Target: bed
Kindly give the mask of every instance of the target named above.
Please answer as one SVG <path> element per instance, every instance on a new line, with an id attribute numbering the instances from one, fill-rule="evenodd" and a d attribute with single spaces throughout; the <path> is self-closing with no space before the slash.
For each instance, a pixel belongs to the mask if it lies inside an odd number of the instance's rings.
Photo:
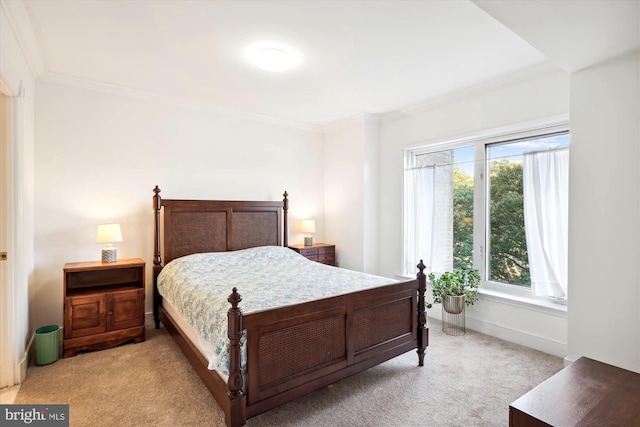
<path id="1" fill-rule="evenodd" d="M 289 259 L 293 265 L 285 269 L 289 277 L 299 275 L 300 283 L 308 281 L 314 268 L 335 269 L 324 274 L 339 273 L 340 269 L 315 263 L 288 249 L 287 232 L 288 194 L 284 193 L 282 201 L 231 201 L 163 199 L 156 185 L 153 198 L 154 219 L 153 306 L 155 326 L 164 325 L 211 393 L 224 413 L 226 424 L 231 427 L 244 425 L 247 419 L 411 350 L 417 350 L 419 366 L 423 366 L 428 339 L 425 306 L 426 278 L 422 261 L 417 265 L 417 279 L 382 284 L 363 289 L 337 293 L 333 295 L 261 309 L 243 311 L 243 289 L 255 288 L 256 279 L 248 279 L 254 286 L 244 285 L 243 280 L 229 280 L 225 328 L 227 337 L 225 369 L 216 369 L 196 330 L 192 330 L 175 303 L 162 295 L 157 282 L 178 264 L 206 259 L 215 264 L 219 258 L 218 253 L 234 252 L 234 256 L 255 257 L 257 253 Z M 246 295 L 248 307 L 257 299 L 255 289 Z M 353 281 L 365 280 L 363 276 L 351 276 Z M 254 271 L 262 269 L 257 262 Z M 305 261 L 311 265 L 295 264 Z"/>

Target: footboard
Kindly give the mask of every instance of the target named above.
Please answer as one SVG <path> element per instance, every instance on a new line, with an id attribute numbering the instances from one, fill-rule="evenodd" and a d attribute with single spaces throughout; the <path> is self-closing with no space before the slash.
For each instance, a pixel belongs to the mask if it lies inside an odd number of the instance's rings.
<path id="1" fill-rule="evenodd" d="M 413 349 L 418 349 L 421 365 L 428 334 L 420 312 L 420 295 L 420 279 L 414 280 L 289 306 L 242 315 L 242 328 L 246 330 L 247 361 L 246 384 L 246 414 L 248 418 L 354 374 Z M 424 315 L 424 299 L 421 310 Z"/>

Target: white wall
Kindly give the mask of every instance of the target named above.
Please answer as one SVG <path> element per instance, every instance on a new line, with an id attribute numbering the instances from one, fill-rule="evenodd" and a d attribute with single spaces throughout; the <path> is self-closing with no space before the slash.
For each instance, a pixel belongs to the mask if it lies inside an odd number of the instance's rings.
<path id="1" fill-rule="evenodd" d="M 365 156 L 364 116 L 346 121 L 336 128 L 327 130 L 324 136 L 325 154 L 325 171 L 324 171 L 326 234 L 327 243 L 336 244 L 336 256 L 340 267 L 360 271 L 364 271 L 364 253 L 363 248 L 364 230 L 362 218 L 364 203 L 364 183 L 363 176 Z"/>
<path id="2" fill-rule="evenodd" d="M 364 152 L 364 169 L 363 174 L 364 186 L 363 227 L 363 250 L 364 256 L 363 271 L 374 274 L 378 274 L 379 270 L 378 250 L 379 244 L 379 206 L 380 202 L 379 195 L 380 137 L 380 127 L 378 115 L 366 115 L 364 125 L 364 139 L 365 143 Z"/>
<path id="3" fill-rule="evenodd" d="M 379 247 L 380 273 L 389 277 L 401 272 L 403 149 L 412 146 L 455 139 L 519 125 L 534 123 L 551 117 L 568 116 L 569 108 L 569 77 L 564 71 L 547 71 L 535 78 L 529 78 L 502 86 L 488 87 L 484 90 L 477 88 L 472 92 L 454 95 L 402 115 L 396 114 L 383 118 L 381 125 L 380 180 L 380 243 Z M 482 295 L 478 303 L 467 310 L 467 327 L 560 356 L 566 356 L 567 332 L 566 313 L 529 306 L 490 296 Z M 440 317 L 440 305 L 428 311 L 430 316 Z"/>
<path id="4" fill-rule="evenodd" d="M 11 87 L 13 94 L 17 94 L 21 84 L 23 89 L 22 108 L 22 169 L 14 172 L 22 174 L 23 191 L 19 198 L 20 204 L 16 210 L 21 213 L 22 235 L 20 244 L 22 248 L 22 259 L 18 261 L 21 267 L 16 273 L 14 287 L 16 306 L 12 307 L 17 315 L 16 324 L 10 325 L 16 335 L 12 337 L 18 345 L 19 370 L 22 380 L 26 375 L 26 368 L 28 363 L 26 349 L 33 332 L 33 325 L 29 325 L 29 289 L 34 280 L 34 247 L 33 243 L 34 229 L 33 223 L 34 213 L 34 138 L 35 84 L 32 70 L 9 21 L 4 9 L 4 5 L 0 5 L 0 77 L 3 81 L 2 87 Z M 8 345 L 7 341 L 0 343 L 0 345 Z"/>
<path id="5" fill-rule="evenodd" d="M 326 130 L 324 135 L 325 155 L 325 210 L 327 243 L 336 244 L 337 260 L 340 267 L 370 273 L 378 273 L 378 214 L 379 124 L 377 116 L 366 114 L 343 121 Z"/>
<path id="6" fill-rule="evenodd" d="M 640 174 L 638 170 L 640 159 L 640 56 L 636 54 L 594 66 L 571 75 L 571 125 L 569 263 L 569 326 L 568 359 L 573 360 L 586 356 L 628 369 L 640 372 L 640 225 Z"/>
<path id="7" fill-rule="evenodd" d="M 142 257 L 147 263 L 147 311 L 151 311 L 153 232 L 152 189 L 159 184 L 164 198 L 252 200 L 281 200 L 285 189 L 290 195 L 290 220 L 294 225 L 299 218 L 310 216 L 323 221 L 323 152 L 321 135 L 315 132 L 161 103 L 146 101 L 84 88 L 39 81 L 37 85 L 36 114 L 35 238 L 37 275 L 31 298 L 31 324 L 62 323 L 62 270 L 65 263 L 100 259 L 100 246 L 95 243 L 97 224 L 116 221 L 121 224 L 124 242 L 116 245 L 119 258 Z M 302 243 L 303 236 L 291 226 L 290 243 Z"/>

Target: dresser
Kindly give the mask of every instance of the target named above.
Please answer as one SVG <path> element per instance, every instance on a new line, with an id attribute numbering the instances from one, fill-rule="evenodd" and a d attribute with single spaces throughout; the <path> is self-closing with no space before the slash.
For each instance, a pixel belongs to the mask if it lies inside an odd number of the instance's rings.
<path id="1" fill-rule="evenodd" d="M 509 427 L 588 426 L 596 427 L 605 426 L 637 426 L 640 419 L 640 374 L 584 357 L 581 357 L 518 399 L 509 406 Z"/>
<path id="2" fill-rule="evenodd" d="M 315 243 L 311 246 L 299 245 L 292 245 L 288 247 L 311 260 L 328 265 L 336 266 L 336 262 L 335 245 L 320 243 Z"/>

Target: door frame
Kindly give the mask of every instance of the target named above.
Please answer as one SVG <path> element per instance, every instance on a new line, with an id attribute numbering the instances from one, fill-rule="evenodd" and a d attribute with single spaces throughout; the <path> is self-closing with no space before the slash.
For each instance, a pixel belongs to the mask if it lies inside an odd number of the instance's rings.
<path id="1" fill-rule="evenodd" d="M 9 387 L 21 383 L 26 375 L 27 362 L 26 345 L 20 342 L 20 300 L 20 281 L 26 277 L 19 272 L 24 271 L 24 221 L 22 212 L 24 189 L 24 178 L 22 134 L 23 130 L 22 103 L 23 92 L 22 81 L 17 89 L 0 74 L 0 106 L 0 182 L 1 186 L 0 205 L 0 250 L 8 253 L 7 261 L 0 261 L 0 343 L 0 388 Z M 21 285 L 27 287 L 27 282 Z"/>

